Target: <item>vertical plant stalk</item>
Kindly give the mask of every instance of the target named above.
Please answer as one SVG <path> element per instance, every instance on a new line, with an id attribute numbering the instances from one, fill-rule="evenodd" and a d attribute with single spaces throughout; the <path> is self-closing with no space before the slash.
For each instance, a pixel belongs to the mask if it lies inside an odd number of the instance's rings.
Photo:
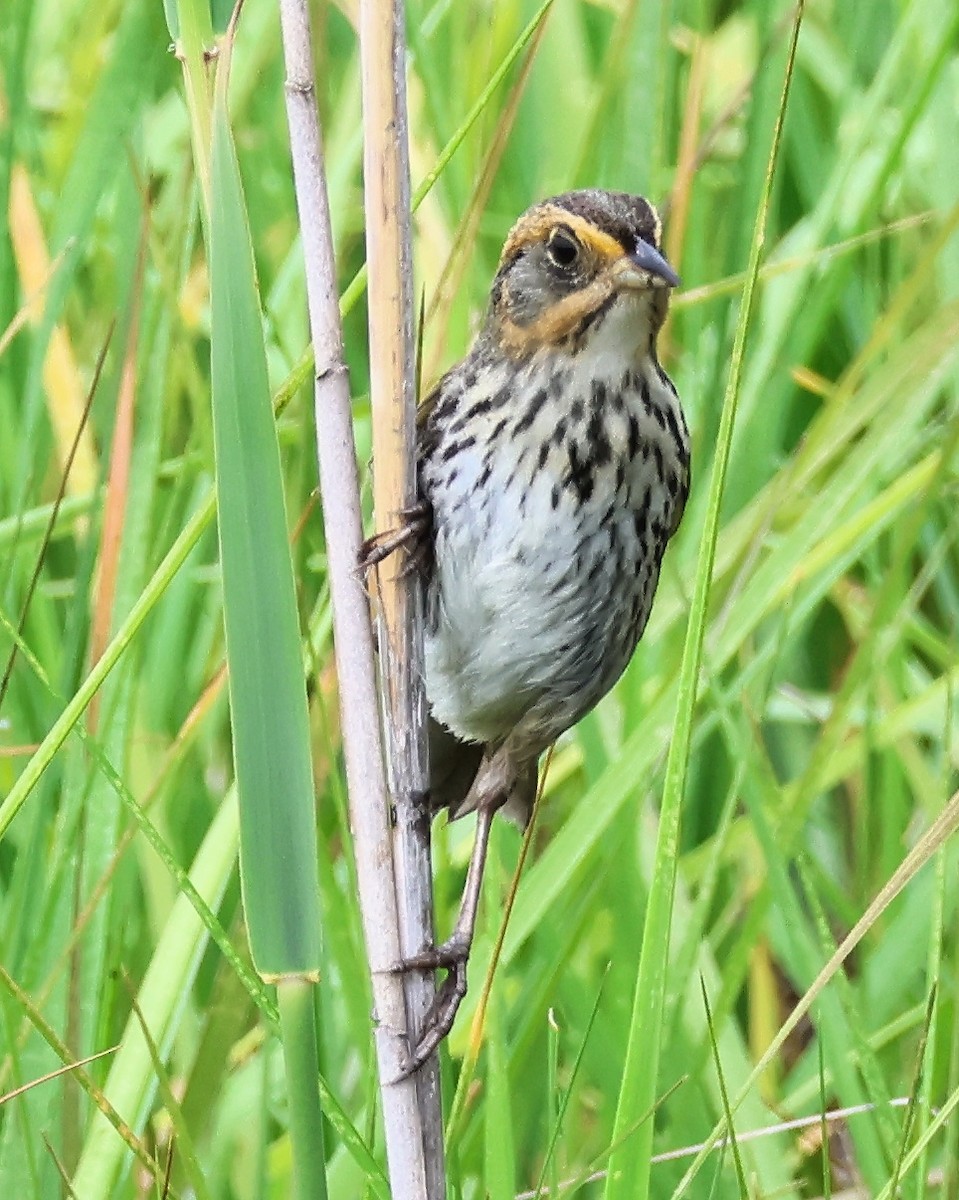
<path id="1" fill-rule="evenodd" d="M 385 784 L 368 599 L 356 569 L 361 539 L 359 485 L 348 380 L 344 361 L 332 234 L 315 91 L 307 0 L 281 0 L 280 10 L 287 79 L 285 89 L 296 195 L 302 235 L 310 322 L 315 358 L 315 407 L 321 495 L 325 525 L 350 812 L 365 938 L 371 971 L 375 1016 L 375 1035 L 390 1178 L 394 1200 L 420 1200 L 427 1195 L 415 1079 L 397 1081 L 407 1054 L 405 1001 L 401 976 L 391 970 L 400 957 L 387 790 Z"/>
<path id="2" fill-rule="evenodd" d="M 416 500 L 415 465 L 416 413 L 411 232 L 411 197 L 406 96 L 405 30 L 402 0 L 362 0 L 360 11 L 361 59 L 364 130 L 364 172 L 369 308 L 371 399 L 373 422 L 374 506 L 378 529 L 389 529 Z M 423 659 L 421 595 L 410 576 L 402 574 L 403 556 L 395 555 L 379 566 L 376 577 L 379 659 L 390 793 L 394 812 L 393 855 L 402 948 L 405 957 L 433 943 L 433 915 Z M 442 1121 L 437 1054 L 416 1073 L 429 1197 L 445 1198 Z M 416 1042 L 436 992 L 432 972 L 409 972 L 404 978 L 411 1042 Z"/>

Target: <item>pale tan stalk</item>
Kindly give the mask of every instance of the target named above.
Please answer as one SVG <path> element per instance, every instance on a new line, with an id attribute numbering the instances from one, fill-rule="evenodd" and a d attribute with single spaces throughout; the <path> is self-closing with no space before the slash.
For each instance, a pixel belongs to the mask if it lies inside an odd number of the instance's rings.
<path id="1" fill-rule="evenodd" d="M 391 529 L 415 499 L 415 370 L 408 130 L 405 67 L 405 32 L 402 0 L 361 0 L 360 21 L 364 132 L 364 168 L 369 307 L 371 402 L 373 417 L 374 505 L 379 530 Z M 419 592 L 410 576 L 402 576 L 403 555 L 394 555 L 379 567 L 376 580 L 380 665 L 391 799 L 394 807 L 393 852 L 402 949 L 407 956 L 433 943 L 432 891 L 425 735 L 426 710 L 422 664 L 422 621 Z M 416 1074 L 429 1198 L 439 1200 L 446 1196 L 438 1067 L 435 1053 Z M 422 1026 L 436 990 L 431 971 L 406 975 L 407 1012 L 414 1041 Z"/>

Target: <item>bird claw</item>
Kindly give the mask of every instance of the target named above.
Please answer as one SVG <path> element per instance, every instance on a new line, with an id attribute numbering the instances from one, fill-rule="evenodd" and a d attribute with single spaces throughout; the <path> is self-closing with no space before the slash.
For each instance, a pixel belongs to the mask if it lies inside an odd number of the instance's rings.
<path id="1" fill-rule="evenodd" d="M 401 578 L 420 568 L 425 563 L 428 550 L 428 533 L 431 522 L 431 508 L 424 500 L 400 511 L 400 523 L 398 527 L 380 532 L 365 540 L 361 545 L 358 556 L 358 573 L 365 578 L 369 572 L 403 546 L 408 546 L 408 558 L 401 571 Z"/>
<path id="2" fill-rule="evenodd" d="M 428 1060 L 452 1029 L 460 1005 L 467 992 L 467 966 L 469 945 L 453 937 L 449 942 L 425 950 L 405 960 L 394 968 L 395 971 L 441 969 L 447 970 L 447 975 L 440 986 L 423 1022 L 418 1039 L 400 1073 L 393 1082 L 402 1082 L 417 1072 Z"/>
<path id="3" fill-rule="evenodd" d="M 404 973 L 411 970 L 451 970 L 459 965 L 465 966 L 469 956 L 470 944 L 468 940 L 454 933 L 447 941 L 437 946 L 428 947 L 417 953 L 407 957 L 393 967 L 394 973 Z"/>

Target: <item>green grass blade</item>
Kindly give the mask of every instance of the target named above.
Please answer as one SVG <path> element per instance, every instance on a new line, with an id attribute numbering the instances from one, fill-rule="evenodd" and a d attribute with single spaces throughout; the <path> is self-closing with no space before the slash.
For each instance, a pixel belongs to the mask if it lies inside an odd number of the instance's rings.
<path id="1" fill-rule="evenodd" d="M 670 929 L 679 848 L 680 814 L 685 788 L 721 508 L 754 291 L 760 265 L 767 215 L 804 6 L 801 0 L 797 7 L 783 89 L 751 246 L 749 262 L 721 418 L 681 670 L 675 723 L 667 760 L 653 883 L 649 896 L 628 1045 L 614 1127 L 614 1138 L 635 1123 L 638 1116 L 652 1107 L 656 1093 Z M 646 1123 L 611 1159 L 605 1192 L 606 1200 L 644 1200 L 649 1194 L 649 1173 L 653 1134 L 652 1123 Z"/>
<path id="2" fill-rule="evenodd" d="M 324 1158 L 323 1130 L 316 1063 L 318 1055 L 316 1014 L 314 1006 L 316 988 L 299 980 L 285 979 L 278 986 L 278 1002 L 284 1046 L 290 1113 L 290 1128 L 297 1196 L 302 1200 L 326 1200 L 327 1192 Z"/>
<path id="3" fill-rule="evenodd" d="M 241 867 L 251 948 L 258 970 L 267 977 L 317 972 L 320 958 L 318 884 L 312 768 L 302 659 L 278 447 L 270 395 L 251 244 L 237 161 L 224 105 L 216 103 L 213 126 L 211 236 L 212 379 L 220 545 L 235 766 L 241 810 Z"/>
<path id="4" fill-rule="evenodd" d="M 318 1077 L 318 1009 L 314 998 L 321 962 L 318 855 L 309 721 L 280 456 L 270 390 L 251 235 L 227 104 L 232 32 L 222 51 L 212 117 L 210 237 L 211 293 L 211 369 L 219 533 L 233 747 L 240 813 L 240 863 L 247 928 L 254 962 L 265 979 L 276 980 L 288 1094 L 295 1194 L 299 1200 L 325 1200 L 327 1193 L 322 1110 Z"/>
<path id="5" fill-rule="evenodd" d="M 729 1145 L 731 1149 L 741 1200 L 748 1200 L 749 1194 L 741 1155 L 729 1103 L 729 1097 L 724 1075 L 722 1060 L 716 1038 L 716 1032 L 705 979 L 700 975 L 701 991 L 707 1024 L 709 1031 L 709 1039 L 721 1095 L 723 1112 L 727 1123 Z"/>

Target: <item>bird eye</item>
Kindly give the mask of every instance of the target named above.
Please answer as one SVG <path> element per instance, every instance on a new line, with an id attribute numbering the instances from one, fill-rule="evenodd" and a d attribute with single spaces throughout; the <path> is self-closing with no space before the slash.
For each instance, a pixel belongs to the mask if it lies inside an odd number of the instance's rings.
<path id="1" fill-rule="evenodd" d="M 579 245 L 572 233 L 562 228 L 556 228 L 550 234 L 546 248 L 548 256 L 555 265 L 566 268 L 572 265 L 579 255 Z"/>

